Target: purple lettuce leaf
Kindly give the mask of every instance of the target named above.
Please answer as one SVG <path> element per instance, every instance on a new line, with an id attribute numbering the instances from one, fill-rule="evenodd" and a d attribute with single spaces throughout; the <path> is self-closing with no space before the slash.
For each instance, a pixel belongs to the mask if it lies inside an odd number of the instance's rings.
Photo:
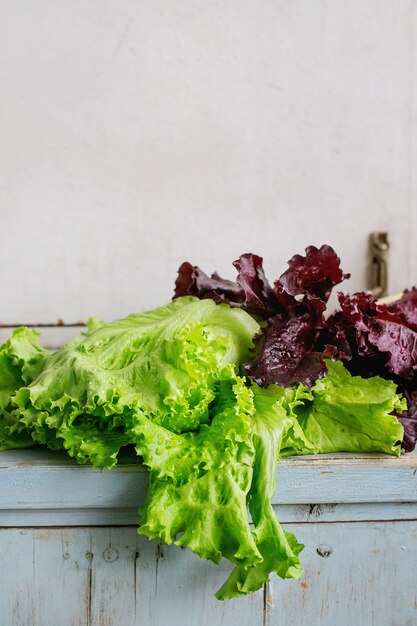
<path id="1" fill-rule="evenodd" d="M 325 375 L 327 370 L 324 359 L 335 355 L 339 349 L 330 341 L 320 340 L 326 325 L 324 317 L 327 302 L 333 287 L 347 277 L 341 270 L 339 258 L 331 247 L 324 245 L 319 249 L 313 246 L 306 247 L 306 256 L 296 255 L 288 262 L 289 267 L 274 284 L 275 295 L 283 310 L 279 314 L 268 321 L 268 325 L 261 336 L 255 339 L 255 359 L 244 367 L 249 376 L 262 386 L 274 383 L 287 388 L 298 382 L 310 387 L 319 378 Z"/>
<path id="2" fill-rule="evenodd" d="M 402 444 L 402 448 L 407 452 L 411 452 L 415 448 L 417 436 L 417 381 L 413 381 L 412 383 L 409 382 L 404 385 L 399 384 L 399 392 L 403 393 L 407 401 L 407 410 L 400 414 L 394 413 L 403 426 L 404 430 L 404 435 Z"/>
<path id="3" fill-rule="evenodd" d="M 273 289 L 266 278 L 263 266 L 263 260 L 260 256 L 249 253 L 240 256 L 239 259 L 233 262 L 234 267 L 238 270 L 238 274 L 236 282 L 241 289 L 244 295 L 244 301 L 242 306 L 247 312 L 264 317 L 268 317 L 281 310 L 281 306 L 277 298 Z"/>
<path id="4" fill-rule="evenodd" d="M 371 345 L 375 347 L 378 351 L 387 354 L 385 366 L 390 372 L 405 380 L 411 380 L 415 378 L 417 366 L 417 333 L 409 328 L 397 322 L 380 319 L 375 317 L 368 320 L 366 330 L 361 332 L 367 333 L 367 339 Z"/>
<path id="5" fill-rule="evenodd" d="M 217 273 L 213 273 L 210 277 L 203 272 L 199 267 L 193 266 L 187 262 L 183 262 L 179 269 L 175 285 L 175 292 L 174 297 L 190 295 L 196 296 L 200 298 L 210 298 L 218 302 L 226 302 L 240 306 L 243 300 L 243 293 L 240 287 L 234 282 L 221 278 Z"/>
<path id="6" fill-rule="evenodd" d="M 346 366 L 352 374 L 366 378 L 377 375 L 394 381 L 398 386 L 398 390 L 406 396 L 408 409 L 397 417 L 404 427 L 403 447 L 407 452 L 414 449 L 417 437 L 417 331 L 416 321 L 417 313 L 417 290 L 406 291 L 400 300 L 389 305 L 380 305 L 372 295 L 361 293 L 350 295 L 339 294 L 340 310 L 327 321 L 326 340 L 338 347 L 338 357 L 343 352 L 348 361 Z"/>
<path id="7" fill-rule="evenodd" d="M 265 319 L 275 314 L 282 309 L 273 289 L 267 281 L 262 265 L 263 259 L 256 255 L 249 253 L 241 255 L 232 265 L 239 271 L 235 282 L 221 278 L 216 272 L 209 277 L 199 268 L 187 262 L 183 263 L 179 269 L 175 287 L 175 297 L 193 295 L 202 298 L 211 298 L 218 302 L 226 302 L 233 306 L 238 306 L 253 315 L 257 315 Z"/>
<path id="8" fill-rule="evenodd" d="M 339 347 L 343 342 L 350 347 L 350 358 L 354 361 L 361 357 L 369 357 L 368 364 L 370 359 L 376 358 L 379 366 L 383 366 L 392 374 L 397 376 L 401 379 L 411 380 L 415 377 L 417 368 L 417 332 L 407 324 L 407 318 L 398 306 L 392 305 L 379 305 L 372 295 L 363 293 L 358 293 L 351 296 L 339 293 L 339 302 L 342 310 L 330 318 L 327 325 L 328 340 Z M 370 369 L 375 371 L 375 366 Z"/>
<path id="9" fill-rule="evenodd" d="M 401 315 L 404 324 L 409 328 L 417 331 L 417 290 L 414 286 L 411 290 L 405 290 L 401 298 L 389 305 L 379 305 L 379 310 L 387 310 L 392 313 L 396 313 Z"/>
<path id="10" fill-rule="evenodd" d="M 249 313 L 267 321 L 264 331 L 255 339 L 254 360 L 245 365 L 246 373 L 262 386 L 274 383 L 287 387 L 299 382 L 309 386 L 313 385 L 316 379 L 326 374 L 325 358 L 337 354 L 337 348 L 328 341 L 319 343 L 318 339 L 326 325 L 324 314 L 332 288 L 346 277 L 340 267 L 340 259 L 330 246 L 325 245 L 320 248 L 308 246 L 305 256 L 296 255 L 288 262 L 289 266 L 272 288 L 264 273 L 261 257 L 250 253 L 242 255 L 233 264 L 238 271 L 236 282 L 228 281 L 215 274 L 210 277 L 197 267 L 187 263 L 182 263 L 176 283 L 175 296 L 192 295 L 202 298 L 211 297 L 217 302 L 227 302 L 232 306 L 239 306 Z"/>
<path id="11" fill-rule="evenodd" d="M 307 247 L 305 256 L 298 255 L 294 255 L 288 263 L 289 267 L 281 276 L 278 282 L 282 285 L 287 294 L 294 296 L 301 295 L 318 298 L 326 302 L 329 298 L 333 287 L 341 282 L 346 278 L 349 278 L 350 274 L 344 274 L 340 267 L 340 260 L 333 249 L 328 245 L 324 245 L 319 249 L 314 246 Z"/>
<path id="12" fill-rule="evenodd" d="M 244 366 L 246 373 L 261 386 L 267 386 L 272 383 L 285 387 L 289 387 L 298 382 L 310 387 L 319 378 L 323 377 L 327 370 L 324 360 L 326 353 L 314 351 L 314 339 L 317 332 L 318 321 L 314 312 L 306 307 L 303 313 L 300 308 L 293 308 L 291 313 L 287 312 L 284 319 L 280 314 L 270 319 L 268 325 L 262 334 L 256 338 L 255 358 Z"/>

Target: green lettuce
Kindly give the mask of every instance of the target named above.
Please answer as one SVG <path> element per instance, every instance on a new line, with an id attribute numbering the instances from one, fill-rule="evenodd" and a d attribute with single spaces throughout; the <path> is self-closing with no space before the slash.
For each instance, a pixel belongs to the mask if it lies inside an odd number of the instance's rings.
<path id="1" fill-rule="evenodd" d="M 280 526 L 270 502 L 275 491 L 276 460 L 282 456 L 346 450 L 357 451 L 377 450 L 399 455 L 403 428 L 391 413 L 405 408 L 393 383 L 379 378 L 364 379 L 350 376 L 341 363 L 327 362 L 328 374 L 310 389 L 299 384 L 287 389 L 274 385 L 263 389 L 242 374 L 242 365 L 250 356 L 254 336 L 261 330 L 257 322 L 240 308 L 184 296 L 163 307 L 107 324 L 92 319 L 88 331 L 56 352 L 48 352 L 39 346 L 37 332 L 20 327 L 0 349 L 0 449 L 41 443 L 53 449 L 63 448 L 80 463 L 90 462 L 100 468 L 113 468 L 122 447 L 133 445 L 139 460 L 149 468 L 150 480 L 146 501 L 140 512 L 139 534 L 185 547 L 216 563 L 226 557 L 235 567 L 216 595 L 219 599 L 237 597 L 259 589 L 273 572 L 284 578 L 298 578 L 303 573 L 298 556 L 303 546 Z"/>
<path id="2" fill-rule="evenodd" d="M 403 427 L 392 413 L 404 411 L 407 403 L 397 393 L 397 385 L 393 382 L 377 377 L 365 379 L 359 376 L 352 376 L 340 361 L 334 362 L 327 360 L 326 364 L 328 372 L 325 378 L 317 380 L 311 390 L 301 386 L 297 389 L 298 399 L 291 407 L 305 438 L 310 444 L 309 450 L 315 453 L 327 453 L 340 451 L 351 452 L 370 452 L 379 451 L 399 456 L 401 452 L 400 442 L 403 438 Z M 286 450 L 287 454 L 297 454 L 296 446 Z M 298 453 L 306 453 L 306 449 L 303 444 Z"/>
<path id="3" fill-rule="evenodd" d="M 298 555 L 304 546 L 298 543 L 294 535 L 290 532 L 283 530 L 276 517 L 271 502 L 275 489 L 276 462 L 282 443 L 294 422 L 283 406 L 281 389 L 272 385 L 266 390 L 253 384 L 252 390 L 255 406 L 255 411 L 252 421 L 252 440 L 254 448 L 253 477 L 248 496 L 248 503 L 253 523 L 252 534 L 261 557 L 259 561 L 253 564 L 242 561 L 234 569 L 225 583 L 215 595 L 220 600 L 241 596 L 258 589 L 269 580 L 269 574 L 275 571 L 280 577 L 297 579 L 303 574 Z"/>
<path id="4" fill-rule="evenodd" d="M 96 329 L 83 338 L 74 340 L 59 350 L 44 357 L 37 377 L 16 391 L 10 401 L 13 414 L 37 442 L 55 449 L 62 446 L 81 463 L 90 461 L 99 467 L 113 468 L 117 461 L 117 455 L 121 447 L 135 442 L 130 432 L 143 416 L 171 432 L 193 431 L 209 421 L 209 408 L 216 395 L 216 387 L 223 376 L 229 377 L 230 369 L 248 355 L 253 335 L 259 328 L 257 323 L 243 311 L 230 309 L 227 305 L 218 307 L 211 300 L 202 301 L 186 297 L 144 314 L 133 314 L 122 320 L 105 325 L 95 324 Z"/>
<path id="5" fill-rule="evenodd" d="M 39 371 L 42 362 L 48 352 L 39 345 L 39 334 L 36 330 L 23 327 L 14 329 L 13 336 L 0 347 L 0 449 L 21 448 L 33 445 L 33 440 L 22 423 L 13 416 L 10 411 L 10 399 L 21 387 L 33 381 Z"/>

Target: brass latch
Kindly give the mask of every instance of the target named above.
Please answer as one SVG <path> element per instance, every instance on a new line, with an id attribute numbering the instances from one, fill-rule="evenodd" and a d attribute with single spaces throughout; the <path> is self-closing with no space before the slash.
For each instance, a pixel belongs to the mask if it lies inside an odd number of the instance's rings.
<path id="1" fill-rule="evenodd" d="M 383 296 L 387 293 L 388 283 L 388 251 L 389 249 L 388 232 L 374 232 L 370 234 L 369 241 L 369 257 L 370 261 L 369 282 L 369 287 L 375 297 L 379 298 Z"/>

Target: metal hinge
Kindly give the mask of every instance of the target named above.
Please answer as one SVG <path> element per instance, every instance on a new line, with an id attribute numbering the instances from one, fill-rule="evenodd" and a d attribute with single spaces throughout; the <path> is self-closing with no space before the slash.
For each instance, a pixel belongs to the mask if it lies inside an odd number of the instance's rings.
<path id="1" fill-rule="evenodd" d="M 390 245 L 388 239 L 388 232 L 374 232 L 370 234 L 369 241 L 369 257 L 370 261 L 369 282 L 369 287 L 374 296 L 377 298 L 384 296 L 387 292 L 388 284 L 388 253 Z"/>

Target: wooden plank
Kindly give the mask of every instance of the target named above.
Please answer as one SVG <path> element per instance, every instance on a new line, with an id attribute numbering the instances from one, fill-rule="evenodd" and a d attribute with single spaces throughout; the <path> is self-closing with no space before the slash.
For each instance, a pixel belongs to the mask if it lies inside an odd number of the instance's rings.
<path id="1" fill-rule="evenodd" d="M 182 550 L 175 546 L 164 546 L 137 535 L 135 528 L 109 528 L 105 529 L 93 529 L 92 544 L 91 624 L 114 625 L 118 624 L 156 626 L 176 624 L 197 624 L 204 626 L 214 622 L 225 626 L 235 623 L 241 626 L 261 626 L 263 606 L 263 593 L 257 593 L 245 598 L 225 603 L 218 602 L 213 595 L 227 577 L 231 567 L 225 562 L 218 566 L 200 559 L 188 550 Z"/>
<path id="2" fill-rule="evenodd" d="M 304 569 L 304 576 L 297 582 L 280 580 L 275 575 L 270 583 L 265 610 L 265 626 L 292 626 L 306 623 L 324 626 L 414 626 L 417 622 L 417 587 L 413 578 L 412 565 L 417 559 L 417 521 L 411 522 L 343 524 L 329 524 L 323 523 L 288 526 L 306 546 L 300 556 Z"/>
<path id="3" fill-rule="evenodd" d="M 296 505 L 286 504 L 273 506 L 279 520 L 286 523 L 336 522 L 382 520 L 408 520 L 417 518 L 417 503 L 379 502 L 375 503 L 308 504 Z M 131 526 L 137 524 L 139 518 L 137 508 L 117 508 L 113 509 L 99 508 L 82 508 L 78 509 L 0 509 L 0 527 L 19 527 L 106 526 Z"/>
<path id="4" fill-rule="evenodd" d="M 100 471 L 90 466 L 80 466 L 63 455 L 40 449 L 0 452 L 0 509 L 76 509 L 93 508 L 116 509 L 137 508 L 144 500 L 148 481 L 147 472 L 142 466 L 131 463 L 124 464 L 110 471 Z M 314 504 L 392 502 L 417 502 L 417 455 L 415 451 L 400 458 L 374 455 L 323 455 L 315 457 L 295 457 L 285 459 L 277 465 L 277 485 L 273 500 L 273 504 Z"/>
<path id="5" fill-rule="evenodd" d="M 380 502 L 372 503 L 357 503 L 290 505 L 286 504 L 280 505 L 274 505 L 275 512 L 279 520 L 284 523 L 303 523 L 326 522 L 338 523 L 339 522 L 355 522 L 375 520 L 376 521 L 387 520 L 412 520 L 417 518 L 417 503 Z"/>
<path id="6" fill-rule="evenodd" d="M 68 529 L 0 530 L 0 561 L 2 566 L 0 573 L 0 623 L 4 626 L 56 626 L 61 625 L 88 626 L 90 562 L 88 557 L 91 538 L 89 530 Z"/>
<path id="7" fill-rule="evenodd" d="M 136 528 L 112 529 L 104 528 L 0 530 L 0 537 L 0 622 L 2 626 L 44 626 L 48 625 L 101 626 L 173 626 L 185 624 L 236 626 L 289 626 L 306 623 L 323 626 L 414 626 L 417 620 L 417 596 L 410 568 L 417 558 L 417 521 L 344 524 L 319 523 L 287 525 L 306 546 L 301 556 L 305 572 L 301 581 L 282 580 L 274 576 L 265 590 L 237 600 L 218 602 L 212 595 L 231 569 L 227 562 L 216 566 L 174 546 L 160 546 L 136 535 Z"/>
<path id="8" fill-rule="evenodd" d="M 34 545 L 32 532 L 21 530 L 12 530 L 8 531 L 0 531 L 0 561 L 2 565 L 0 572 L 0 583 L 1 587 L 0 600 L 0 623 L 9 626 L 16 624 L 23 626 L 31 626 L 34 618 L 34 600 L 33 585 L 35 573 Z M 16 573 L 12 576 L 5 573 Z"/>
<path id="9" fill-rule="evenodd" d="M 46 508 L 42 509 L 0 509 L 0 527 L 30 527 L 95 526 L 131 526 L 137 524 L 139 517 L 137 508 L 129 508 L 125 509 L 121 508 L 110 509 L 104 508 L 83 508 L 77 509 L 71 508 L 49 509 Z"/>
<path id="10" fill-rule="evenodd" d="M 120 465 L 116 470 L 101 472 L 92 466 L 80 465 L 63 452 L 53 452 L 40 448 L 0 452 L 0 490 L 4 490 L 0 505 L 0 509 L 63 508 L 71 507 L 76 508 L 123 508 L 127 507 L 136 508 L 144 501 L 148 482 L 148 471 L 139 464 Z"/>
<path id="11" fill-rule="evenodd" d="M 138 535 L 135 528 L 93 528 L 91 551 L 93 556 L 92 565 L 91 597 L 90 608 L 90 621 L 91 625 L 109 626 L 125 624 L 129 626 L 143 626 L 152 624 L 156 608 L 155 591 L 156 593 L 157 561 L 156 551 L 158 544 Z"/>
<path id="12" fill-rule="evenodd" d="M 273 498 L 273 504 L 287 503 L 298 504 L 310 502 L 319 503 L 417 501 L 417 455 L 415 450 L 412 454 L 406 454 L 399 458 L 386 455 L 363 455 L 355 454 L 310 456 L 287 458 L 278 464 L 276 489 Z"/>
<path id="13" fill-rule="evenodd" d="M 155 620 L 151 626 L 188 624 L 202 626 L 229 626 L 233 624 L 241 626 L 262 626 L 263 594 L 262 590 L 246 597 L 220 602 L 215 599 L 213 594 L 220 588 L 227 578 L 232 568 L 230 563 L 223 561 L 218 565 L 208 561 L 200 559 L 189 550 L 176 547 L 163 545 L 159 548 L 157 586 L 155 597 Z"/>
<path id="14" fill-rule="evenodd" d="M 206 626 L 215 623 L 225 626 L 262 626 L 263 594 L 259 592 L 248 597 L 227 602 L 219 602 L 213 596 L 214 591 L 223 583 L 230 570 L 230 564 L 224 563 L 218 566 L 200 559 L 189 551 L 172 546 L 168 548 L 138 536 L 134 527 L 120 529 L 108 528 L 75 529 L 0 530 L 0 554 L 2 565 L 0 573 L 0 622 L 2 626 L 96 626 L 167 626 L 185 624 Z"/>

